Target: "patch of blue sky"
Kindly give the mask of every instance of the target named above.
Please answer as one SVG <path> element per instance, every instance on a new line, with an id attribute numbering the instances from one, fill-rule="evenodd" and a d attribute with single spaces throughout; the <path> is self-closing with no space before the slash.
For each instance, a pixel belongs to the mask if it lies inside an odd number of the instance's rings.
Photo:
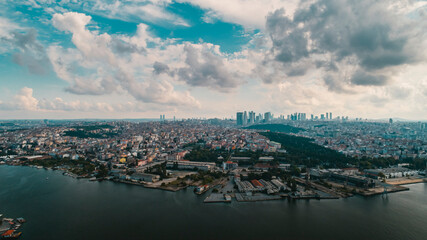
<path id="1" fill-rule="evenodd" d="M 207 42 L 220 46 L 221 51 L 228 53 L 239 51 L 250 41 L 252 37 L 257 31 L 248 32 L 240 25 L 224 22 L 219 19 L 215 19 L 207 24 L 204 19 L 207 11 L 191 4 L 174 2 L 165 7 L 165 11 L 183 19 L 189 26 L 177 24 L 168 24 L 168 20 L 149 21 L 146 19 L 135 16 L 128 16 L 124 18 L 108 15 L 108 12 L 102 11 L 93 11 L 91 7 L 86 8 L 81 4 L 70 4 L 63 7 L 68 11 L 74 11 L 86 14 L 92 16 L 92 21 L 88 28 L 92 30 L 97 30 L 101 33 L 118 34 L 133 36 L 136 32 L 138 23 L 143 23 L 149 26 L 149 30 L 155 35 L 163 39 L 170 38 L 175 38 L 179 42 L 187 41 L 192 43 Z M 55 29 L 51 23 L 52 15 L 42 8 L 36 8 L 26 5 L 12 4 L 8 6 L 12 12 L 17 12 L 22 14 L 14 14 L 13 19 L 26 27 L 38 29 L 40 42 L 48 43 L 54 43 L 64 47 L 72 47 L 71 36 Z"/>
<path id="2" fill-rule="evenodd" d="M 36 89 L 42 86 L 48 86 L 57 85 L 63 87 L 69 85 L 64 81 L 59 81 L 56 75 L 53 71 L 49 69 L 45 74 L 39 75 L 30 73 L 27 68 L 19 65 L 13 62 L 12 57 L 12 53 L 5 54 L 0 54 L 0 80 L 2 87 L 6 87 L 11 90 L 15 92 L 24 87 L 30 87 Z"/>
<path id="3" fill-rule="evenodd" d="M 69 36 L 63 32 L 58 30 L 53 26 L 51 21 L 52 15 L 41 8 L 36 8 L 26 5 L 12 5 L 10 10 L 15 13 L 8 16 L 7 17 L 19 25 L 22 29 L 16 30 L 24 32 L 29 29 L 32 28 L 37 30 L 37 40 L 45 46 L 51 45 L 52 44 L 59 45 L 66 48 L 74 46 L 70 40 L 71 36 Z"/>
<path id="4" fill-rule="evenodd" d="M 195 43 L 202 41 L 211 43 L 220 46 L 221 51 L 228 53 L 232 53 L 238 51 L 251 40 L 251 34 L 246 34 L 245 30 L 242 26 L 221 21 L 222 20 L 216 19 L 211 23 L 206 23 L 203 19 L 206 13 L 206 11 L 196 6 L 184 3 L 175 3 L 175 2 L 167 6 L 167 10 L 182 17 L 189 23 L 190 27 L 176 26 L 172 27 L 152 26 L 152 31 L 158 36 L 162 38 L 176 38 L 182 41 L 187 41 Z"/>

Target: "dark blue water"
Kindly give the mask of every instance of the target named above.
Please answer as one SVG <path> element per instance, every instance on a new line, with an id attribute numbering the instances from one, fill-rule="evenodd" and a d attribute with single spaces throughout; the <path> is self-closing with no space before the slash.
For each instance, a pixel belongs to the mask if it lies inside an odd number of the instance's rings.
<path id="1" fill-rule="evenodd" d="M 175 193 L 110 182 L 91 182 L 64 176 L 59 172 L 23 167 L 0 166 L 0 212 L 9 217 L 24 217 L 29 221 L 21 228 L 24 240 L 77 239 L 247 239 L 427 239 L 427 184 L 408 185 L 411 191 L 390 194 L 385 199 L 380 196 L 368 198 L 357 197 L 335 200 L 307 200 L 291 201 L 286 200 L 254 203 L 206 204 L 202 202 L 205 196 L 196 196 L 190 189 Z"/>

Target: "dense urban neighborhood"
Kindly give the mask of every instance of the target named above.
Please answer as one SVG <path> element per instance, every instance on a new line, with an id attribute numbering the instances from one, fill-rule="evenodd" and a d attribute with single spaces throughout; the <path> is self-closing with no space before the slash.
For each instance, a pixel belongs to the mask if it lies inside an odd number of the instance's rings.
<path id="1" fill-rule="evenodd" d="M 424 181 L 427 155 L 426 131 L 425 124 L 334 120 L 297 120 L 274 119 L 255 122 L 240 125 L 231 120 L 209 119 L 166 120 L 162 117 L 160 121 L 48 121 L 11 121 L 1 123 L 0 144 L 0 164 L 19 165 L 51 170 L 62 170 L 64 175 L 96 181 L 108 180 L 147 187 L 175 191 L 192 186 L 196 195 L 210 191 L 204 202 L 257 201 L 287 198 L 298 199 L 324 199 L 346 197 L 356 194 L 367 196 L 409 189 L 399 185 Z"/>
<path id="2" fill-rule="evenodd" d="M 312 121 L 275 119 L 269 117 L 239 120 L 239 112 L 237 121 L 213 119 L 166 120 L 162 115 L 160 121 L 54 121 L 44 120 L 6 121 L 0 123 L 0 165 L 9 165 L 38 168 L 42 171 L 59 170 L 66 176 L 93 181 L 111 181 L 170 191 L 178 191 L 189 187 L 198 195 L 204 195 L 204 203 L 254 202 L 287 199 L 334 199 L 350 197 L 354 195 L 369 196 L 409 190 L 404 184 L 425 182 L 427 151 L 425 123 L 388 123 L 359 121 L 317 120 Z M 24 219 L 0 218 L 0 237 L 15 239 L 20 237 L 19 229 Z"/>

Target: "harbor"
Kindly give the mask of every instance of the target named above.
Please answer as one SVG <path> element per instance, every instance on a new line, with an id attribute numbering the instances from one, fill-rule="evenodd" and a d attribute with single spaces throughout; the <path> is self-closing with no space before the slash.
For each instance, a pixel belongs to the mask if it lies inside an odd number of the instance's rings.
<path id="1" fill-rule="evenodd" d="M 22 234 L 23 233 L 18 231 L 26 221 L 24 218 L 15 218 L 17 219 L 3 217 L 3 214 L 0 214 L 0 239 L 18 239 Z"/>

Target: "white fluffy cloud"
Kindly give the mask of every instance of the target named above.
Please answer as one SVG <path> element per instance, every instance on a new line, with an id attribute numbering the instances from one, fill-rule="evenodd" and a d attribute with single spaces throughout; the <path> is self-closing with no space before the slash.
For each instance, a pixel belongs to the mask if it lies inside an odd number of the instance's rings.
<path id="1" fill-rule="evenodd" d="M 88 29 L 87 25 L 91 23 L 91 17 L 80 13 L 70 12 L 62 14 L 54 14 L 52 20 L 53 25 L 58 29 L 72 34 L 72 41 L 76 48 L 65 49 L 58 46 L 51 46 L 48 50 L 48 54 L 54 69 L 58 76 L 71 84 L 66 90 L 76 94 L 84 94 L 97 95 L 108 94 L 115 91 L 126 91 L 136 99 L 140 101 L 150 103 L 167 104 L 173 106 L 193 106 L 200 107 L 200 103 L 186 91 L 176 91 L 174 85 L 185 83 L 189 86 L 200 87 L 206 87 L 220 91 L 228 91 L 236 88 L 243 83 L 241 71 L 232 67 L 234 63 L 241 61 L 237 55 L 228 55 L 219 51 L 219 46 L 208 43 L 193 44 L 189 43 L 176 43 L 174 39 L 161 40 L 151 35 L 144 24 L 139 24 L 135 36 L 102 34 Z M 160 64 L 170 71 L 166 75 L 161 72 L 150 74 Z"/>
<path id="2" fill-rule="evenodd" d="M 43 112 L 93 112 L 102 113 L 125 112 L 143 112 L 156 109 L 156 106 L 135 102 L 105 103 L 107 102 L 93 102 L 78 100 L 66 101 L 59 97 L 52 99 L 43 98 L 39 99 L 33 96 L 33 88 L 23 87 L 13 98 L 13 100 L 5 102 L 0 102 L 0 110 L 13 111 Z M 169 111 L 174 109 L 168 107 L 164 109 Z"/>
<path id="3" fill-rule="evenodd" d="M 92 17 L 79 13 L 70 12 L 62 14 L 54 14 L 52 21 L 54 26 L 60 30 L 72 33 L 72 41 L 77 49 L 64 49 L 58 46 L 49 47 L 49 57 L 58 76 L 71 84 L 66 90 L 73 93 L 95 95 L 108 94 L 117 90 L 126 91 L 139 101 L 150 103 L 167 104 L 175 106 L 194 106 L 199 107 L 200 103 L 187 92 L 176 91 L 168 79 L 155 79 L 146 73 L 151 70 L 154 62 L 150 59 L 161 53 L 160 45 L 166 43 L 159 43 L 159 40 L 148 35 L 146 25 L 140 24 L 136 35 L 132 37 L 124 36 L 113 36 L 105 33 L 101 34 L 88 30 L 87 27 Z M 150 53 L 146 47 L 148 42 L 160 44 L 157 48 L 150 49 Z"/>
<path id="4" fill-rule="evenodd" d="M 33 97 L 33 89 L 26 87 L 25 87 L 21 89 L 19 93 L 14 96 L 13 101 L 8 102 L 0 104 L 0 108 L 10 110 L 28 110 L 32 111 L 37 110 L 38 106 L 38 100 L 37 99 Z"/>
<path id="5" fill-rule="evenodd" d="M 256 0 L 230 0 L 226 2 L 209 0 L 176 0 L 181 3 L 189 3 L 205 10 L 204 21 L 211 23 L 221 20 L 244 26 L 252 40 L 238 52 L 228 53 L 220 51 L 220 46 L 205 42 L 192 43 L 173 38 L 163 39 L 155 36 L 147 25 L 139 22 L 150 22 L 160 25 L 189 26 L 185 19 L 171 12 L 169 7 L 174 1 L 168 0 L 132 1 L 96 0 L 87 3 L 83 1 L 70 1 L 73 6 L 85 6 L 85 13 L 69 12 L 58 7 L 46 8 L 50 1 L 32 1 L 33 7 L 44 7 L 46 11 L 53 14 L 50 22 L 60 33 L 71 37 L 72 46 L 55 44 L 45 47 L 37 39 L 37 32 L 14 25 L 9 20 L 0 17 L 0 38 L 16 50 L 13 57 L 14 62 L 28 68 L 30 72 L 37 73 L 47 57 L 58 77 L 67 83 L 66 92 L 86 98 L 93 97 L 104 101 L 110 97 L 120 95 L 127 97 L 124 103 L 96 103 L 92 102 L 36 99 L 26 89 L 16 96 L 17 103 L 1 103 L 2 109 L 42 109 L 48 111 L 128 111 L 141 111 L 153 107 L 183 110 L 183 114 L 206 111 L 207 105 L 212 111 L 210 116 L 227 115 L 232 111 L 250 108 L 256 111 L 269 111 L 287 113 L 296 111 L 313 112 L 333 111 L 352 116 L 352 112 L 368 117 L 393 115 L 414 118 L 426 118 L 427 86 L 426 72 L 427 36 L 424 30 L 427 26 L 426 2 L 407 0 L 390 1 L 312 0 L 308 1 Z M 131 34 L 116 33 L 110 34 L 89 16 L 96 15 L 139 23 L 136 32 Z M 261 30 L 256 34 L 248 30 L 255 29 Z"/>
<path id="6" fill-rule="evenodd" d="M 277 9 L 284 8 L 290 17 L 295 10 L 299 1 L 300 0 L 227 0 L 226 2 L 215 0 L 178 0 L 178 2 L 184 2 L 193 4 L 207 11 L 205 18 L 208 22 L 212 22 L 214 18 L 218 18 L 224 21 L 238 24 L 247 28 L 258 29 L 264 29 L 265 23 L 265 19 L 269 12 L 271 12 Z"/>

